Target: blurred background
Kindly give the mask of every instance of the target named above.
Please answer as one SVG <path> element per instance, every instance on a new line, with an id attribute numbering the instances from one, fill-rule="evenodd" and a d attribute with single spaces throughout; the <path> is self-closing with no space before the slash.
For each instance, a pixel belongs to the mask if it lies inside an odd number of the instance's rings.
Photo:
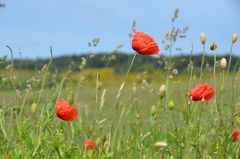
<path id="1" fill-rule="evenodd" d="M 6 45 L 10 45 L 14 52 L 14 58 L 19 58 L 18 52 L 22 58 L 26 59 L 46 58 L 50 57 L 49 48 L 51 45 L 54 50 L 54 57 L 65 55 L 78 55 L 87 53 L 112 52 L 117 46 L 121 45 L 118 50 L 125 53 L 133 52 L 131 48 L 131 40 L 129 36 L 134 19 L 136 23 L 135 29 L 139 31 L 143 31 L 153 36 L 160 46 L 162 55 L 167 54 L 161 42 L 166 33 L 172 26 L 172 19 L 175 9 L 179 8 L 178 18 L 173 24 L 180 28 L 189 27 L 186 35 L 187 37 L 177 41 L 174 45 L 177 50 L 173 52 L 174 55 L 185 54 L 189 54 L 192 43 L 195 55 L 201 53 L 202 47 L 199 39 L 201 31 L 205 33 L 207 37 L 207 48 L 214 40 L 218 45 L 218 54 L 226 54 L 230 51 L 231 39 L 234 32 L 240 32 L 240 23 L 239 19 L 240 11 L 240 0 L 197 0 L 193 1 L 185 0 L 178 1 L 172 0 L 152 0 L 146 1 L 130 0 L 106 0 L 102 1 L 96 0 L 73 0 L 69 1 L 57 0 L 43 0 L 39 1 L 23 0 L 1 0 L 0 17 L 0 55 L 9 54 Z M 238 43 L 233 51 L 235 55 L 239 54 L 240 46 Z M 94 47 L 89 44 L 93 42 L 97 40 L 97 46 Z"/>

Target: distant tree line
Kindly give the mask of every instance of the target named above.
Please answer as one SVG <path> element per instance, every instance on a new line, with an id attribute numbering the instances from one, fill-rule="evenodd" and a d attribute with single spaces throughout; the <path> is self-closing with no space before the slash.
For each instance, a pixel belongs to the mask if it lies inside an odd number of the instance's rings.
<path id="1" fill-rule="evenodd" d="M 74 71 L 79 71 L 84 68 L 110 68 L 108 67 L 114 68 L 116 73 L 125 73 L 128 67 L 133 55 L 122 53 L 116 53 L 112 54 L 106 53 L 99 53 L 95 54 L 88 54 L 65 56 L 55 57 L 51 67 L 51 71 L 65 71 L 69 70 Z M 146 70 L 150 72 L 159 69 L 166 69 L 169 60 L 167 56 L 160 55 L 160 57 L 144 56 L 139 55 L 136 59 L 132 68 L 132 71 L 144 71 Z M 198 54 L 200 55 L 195 55 L 191 57 L 188 55 L 183 55 L 173 56 L 171 59 L 171 69 L 178 69 L 180 72 L 185 70 L 190 64 L 197 68 L 201 66 L 202 55 Z M 14 60 L 14 67 L 17 68 L 35 70 L 40 70 L 43 66 L 49 62 L 49 59 L 37 59 L 35 60 Z M 211 68 L 213 65 L 213 56 L 205 56 L 204 68 L 205 67 Z M 233 69 L 235 64 L 237 61 L 238 57 L 233 57 L 232 62 L 231 69 Z M 9 62 L 2 64 L 0 63 L 1 68 L 11 63 Z M 217 57 L 218 60 L 225 56 Z M 228 56 L 224 57 L 228 60 Z"/>

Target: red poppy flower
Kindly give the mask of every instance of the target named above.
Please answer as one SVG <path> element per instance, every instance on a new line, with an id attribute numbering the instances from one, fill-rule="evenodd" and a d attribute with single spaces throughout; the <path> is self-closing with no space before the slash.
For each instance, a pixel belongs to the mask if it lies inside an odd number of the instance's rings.
<path id="1" fill-rule="evenodd" d="M 132 44 L 132 48 L 140 54 L 143 55 L 148 55 L 157 54 L 161 51 L 160 50 L 157 44 L 154 40 L 153 38 L 146 34 L 142 32 L 135 32 L 133 33 Z"/>
<path id="2" fill-rule="evenodd" d="M 73 107 L 65 100 L 59 100 L 57 106 L 56 111 L 56 115 L 60 118 L 65 121 L 71 121 L 77 118 L 78 114 L 77 110 Z"/>
<path id="3" fill-rule="evenodd" d="M 85 139 L 84 143 L 84 147 L 87 149 L 95 149 L 96 148 L 96 144 L 93 140 L 89 139 Z"/>
<path id="4" fill-rule="evenodd" d="M 232 134 L 232 141 L 235 142 L 240 142 L 239 136 L 240 132 L 240 130 L 234 130 Z"/>
<path id="5" fill-rule="evenodd" d="M 212 99 L 214 95 L 214 91 L 213 88 L 206 83 L 201 83 L 190 91 L 190 95 L 189 95 L 187 91 L 186 95 L 192 97 L 190 98 L 194 101 L 199 101 L 203 100 L 203 99 L 208 101 Z"/>

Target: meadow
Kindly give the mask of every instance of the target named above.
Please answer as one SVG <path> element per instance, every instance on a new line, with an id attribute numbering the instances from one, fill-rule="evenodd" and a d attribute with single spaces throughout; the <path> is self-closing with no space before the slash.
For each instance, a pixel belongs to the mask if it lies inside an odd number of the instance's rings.
<path id="1" fill-rule="evenodd" d="M 1 98 L 0 109 L 0 137 L 1 145 L 0 150 L 1 158 L 63 158 L 106 159 L 119 158 L 126 159 L 193 158 L 231 158 L 236 159 L 240 157 L 239 140 L 233 142 L 232 133 L 240 126 L 239 76 L 238 61 L 234 65 L 234 70 L 230 71 L 213 58 L 214 64 L 211 69 L 193 65 L 190 56 L 189 61 L 189 67 L 185 68 L 187 73 L 178 74 L 174 69 L 157 70 L 153 72 L 130 72 L 127 76 L 115 74 L 112 68 L 96 69 L 85 68 L 83 63 L 81 71 L 56 73 L 49 71 L 52 64 L 51 59 L 39 72 L 29 70 L 17 69 L 8 66 L 1 70 L 1 89 L 0 94 Z M 207 83 L 213 87 L 215 92 L 214 97 L 210 100 L 193 101 L 185 94 L 202 82 Z M 78 116 L 74 121 L 68 122 L 63 120 L 56 115 L 56 111 L 59 99 L 68 100 L 78 112 Z M 86 139 L 91 139 L 94 144 L 89 148 L 85 143 Z M 10 66 L 14 66 L 13 62 Z"/>
<path id="2" fill-rule="evenodd" d="M 25 65 L 21 64 L 25 61 L 13 59 L 14 51 L 8 46 L 11 57 L 4 56 L 0 58 L 0 159 L 30 159 L 35 158 L 58 159 L 72 158 L 95 159 L 214 159 L 240 159 L 240 139 L 238 139 L 240 122 L 240 80 L 239 57 L 233 58 L 233 51 L 238 39 L 238 33 L 233 34 L 231 49 L 226 59 L 218 55 L 217 44 L 213 42 L 210 47 L 206 45 L 206 35 L 201 32 L 200 39 L 203 49 L 199 59 L 194 57 L 193 45 L 189 54 L 183 58 L 172 56 L 175 41 L 180 38 L 184 38 L 189 27 L 179 28 L 172 27 L 166 34 L 162 42 L 165 51 L 169 52 L 168 56 L 158 56 L 160 50 L 153 38 L 142 32 L 136 32 L 134 21 L 130 38 L 132 38 L 132 49 L 136 52 L 132 52 L 129 60 L 115 53 L 122 46 L 117 46 L 115 50 L 108 56 L 101 57 L 97 55 L 91 54 L 78 58 L 70 57 L 70 64 L 66 66 L 67 57 L 62 57 L 57 60 L 53 58 L 54 50 L 50 48 L 51 59 L 45 60 L 30 61 Z M 97 47 L 99 39 L 95 39 L 89 43 L 90 47 Z M 177 8 L 172 19 L 173 25 L 179 14 Z M 207 56 L 206 52 L 211 52 L 213 56 Z M 155 58 L 149 58 L 152 54 Z"/>

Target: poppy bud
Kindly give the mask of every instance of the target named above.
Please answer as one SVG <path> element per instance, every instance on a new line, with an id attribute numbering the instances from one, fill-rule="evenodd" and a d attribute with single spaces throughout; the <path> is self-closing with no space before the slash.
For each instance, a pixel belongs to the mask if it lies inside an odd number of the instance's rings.
<path id="1" fill-rule="evenodd" d="M 140 114 L 138 112 L 136 115 L 136 119 L 140 119 Z"/>
<path id="2" fill-rule="evenodd" d="M 37 105 L 34 101 L 34 103 L 32 103 L 31 108 L 31 112 L 34 113 L 36 112 Z"/>
<path id="3" fill-rule="evenodd" d="M 100 145 L 102 142 L 101 138 L 99 136 L 96 140 L 96 145 Z"/>
<path id="4" fill-rule="evenodd" d="M 224 85 L 221 85 L 220 90 L 221 93 L 223 94 L 225 91 Z"/>
<path id="5" fill-rule="evenodd" d="M 174 101 L 170 100 L 168 103 L 168 108 L 169 110 L 173 110 L 175 108 L 175 104 Z"/>
<path id="6" fill-rule="evenodd" d="M 211 49 L 212 51 L 217 49 L 217 47 L 216 43 L 212 43 L 210 47 L 210 51 Z"/>
<path id="7" fill-rule="evenodd" d="M 158 141 L 160 142 L 157 142 L 153 145 L 156 147 L 163 148 L 167 146 L 168 146 L 166 142 Z"/>
<path id="8" fill-rule="evenodd" d="M 234 33 L 232 37 L 232 43 L 233 43 L 237 42 L 238 38 L 238 33 Z"/>
<path id="9" fill-rule="evenodd" d="M 202 44 L 205 45 L 206 41 L 206 37 L 205 33 L 201 33 L 200 35 L 200 39 Z"/>
<path id="10" fill-rule="evenodd" d="M 238 118 L 240 117 L 236 118 L 236 124 L 239 128 L 240 124 L 240 118 Z"/>
<path id="11" fill-rule="evenodd" d="M 159 96 L 162 100 L 163 99 L 166 93 L 166 87 L 163 83 L 163 86 L 162 84 L 159 90 Z"/>
<path id="12" fill-rule="evenodd" d="M 219 64 L 222 69 L 226 68 L 227 64 L 227 62 L 226 58 L 222 58 L 219 63 Z"/>
<path id="13" fill-rule="evenodd" d="M 156 113 L 157 111 L 157 109 L 155 105 L 154 104 L 151 108 L 151 113 L 153 117 Z"/>
<path id="14" fill-rule="evenodd" d="M 183 142 L 182 144 L 181 142 L 180 147 L 184 148 L 185 146 Z"/>

